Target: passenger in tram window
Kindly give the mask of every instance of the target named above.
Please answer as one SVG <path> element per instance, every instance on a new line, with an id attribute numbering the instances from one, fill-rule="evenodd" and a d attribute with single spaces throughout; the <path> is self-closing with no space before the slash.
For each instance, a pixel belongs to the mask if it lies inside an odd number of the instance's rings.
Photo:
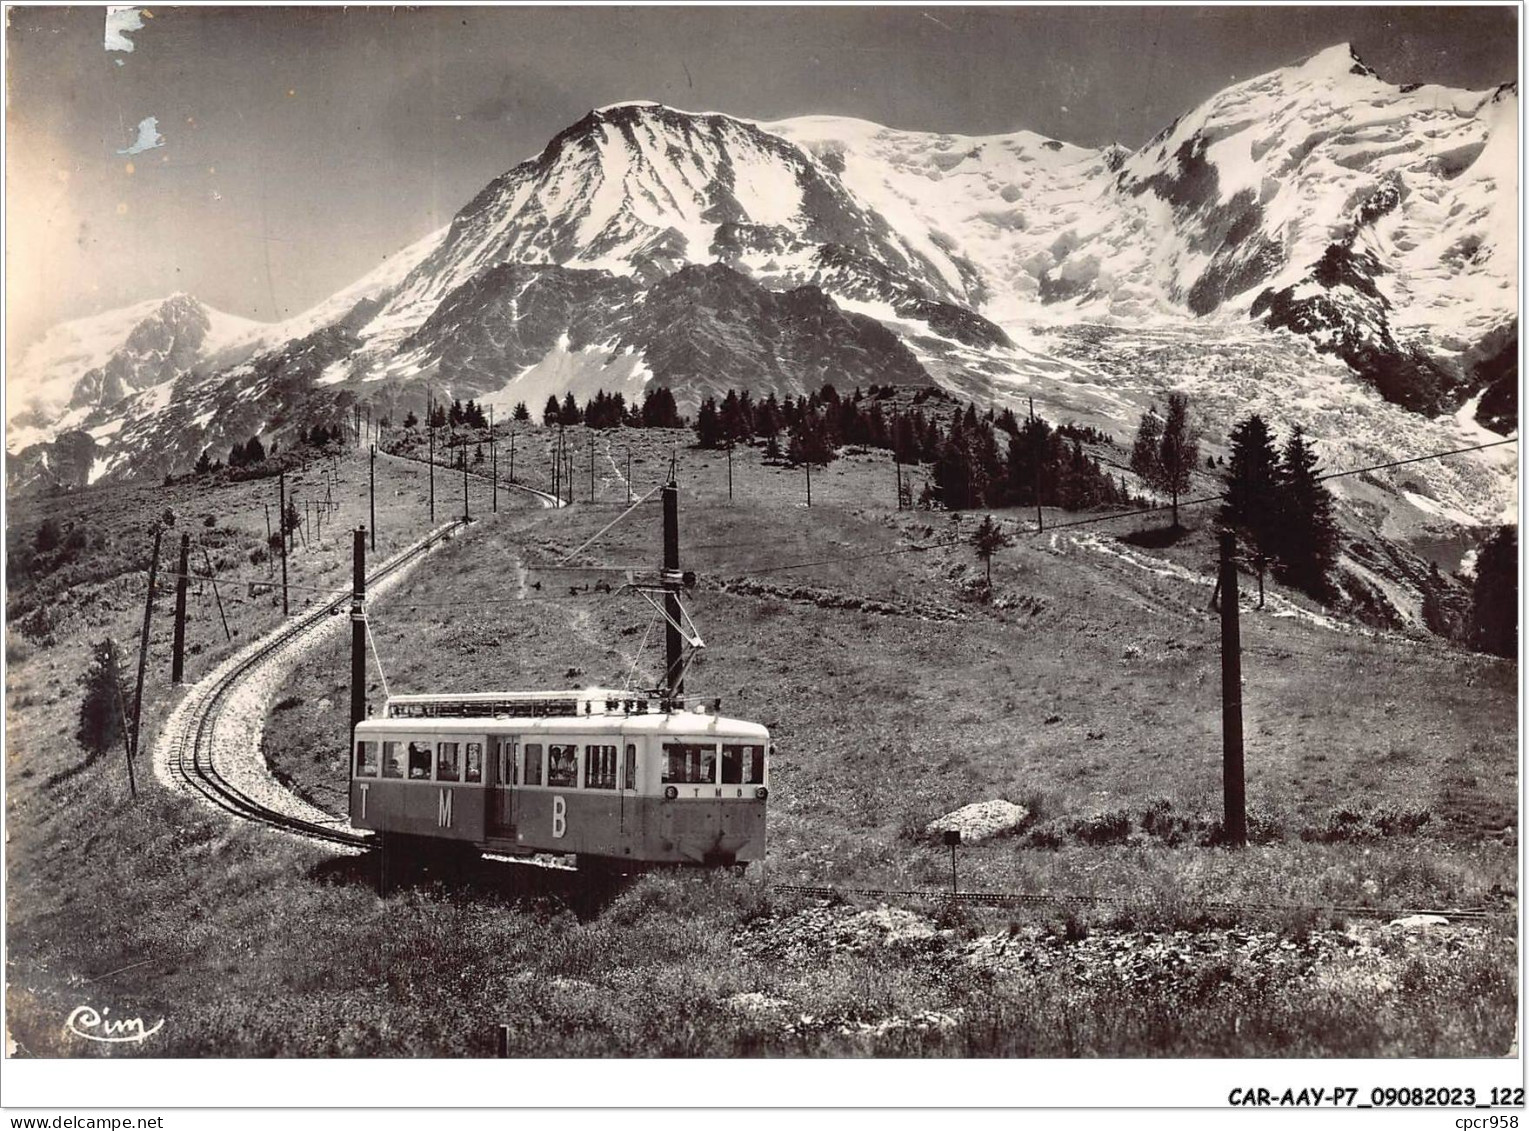
<path id="1" fill-rule="evenodd" d="M 538 743 L 531 743 L 524 746 L 524 770 L 522 784 L 528 786 L 540 786 L 542 782 L 542 745 Z"/>
<path id="2" fill-rule="evenodd" d="M 383 743 L 383 777 L 400 779 L 404 777 L 404 772 L 402 756 L 402 742 L 388 741 Z"/>
<path id="3" fill-rule="evenodd" d="M 572 744 L 548 744 L 548 773 L 547 782 L 548 786 L 575 786 L 577 779 L 578 766 L 576 746 Z"/>
<path id="4" fill-rule="evenodd" d="M 742 784 L 743 758 L 744 747 L 736 745 L 724 744 L 722 749 L 721 784 Z"/>
<path id="5" fill-rule="evenodd" d="M 436 780 L 454 782 L 459 780 L 460 774 L 460 744 L 456 742 L 439 742 L 437 746 Z"/>
<path id="6" fill-rule="evenodd" d="M 483 756 L 481 743 L 471 742 L 466 744 L 465 782 L 478 783 L 482 781 Z"/>
<path id="7" fill-rule="evenodd" d="M 431 775 L 432 755 L 431 743 L 423 741 L 414 741 L 409 743 L 409 771 L 408 775 L 411 780 L 429 780 Z"/>

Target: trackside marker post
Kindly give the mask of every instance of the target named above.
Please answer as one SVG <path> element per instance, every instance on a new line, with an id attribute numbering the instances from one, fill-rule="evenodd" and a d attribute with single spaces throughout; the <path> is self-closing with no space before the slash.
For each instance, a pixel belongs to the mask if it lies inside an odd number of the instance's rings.
<path id="1" fill-rule="evenodd" d="M 1237 847 L 1245 846 L 1247 838 L 1246 824 L 1238 592 L 1238 582 L 1235 561 L 1235 535 L 1230 531 L 1222 531 L 1220 537 L 1220 602 L 1222 686 L 1224 830 L 1228 844 Z"/>

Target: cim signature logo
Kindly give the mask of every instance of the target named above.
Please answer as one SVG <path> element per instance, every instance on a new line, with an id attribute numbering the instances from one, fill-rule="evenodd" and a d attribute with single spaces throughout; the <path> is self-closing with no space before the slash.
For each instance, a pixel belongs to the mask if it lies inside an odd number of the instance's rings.
<path id="1" fill-rule="evenodd" d="M 141 1018 L 111 1019 L 109 1006 L 99 1011 L 90 1006 L 80 1006 L 73 1010 L 66 1021 L 65 1030 L 73 1035 L 87 1040 L 105 1043 L 142 1043 L 161 1029 L 165 1023 L 163 1018 L 147 1030 Z"/>

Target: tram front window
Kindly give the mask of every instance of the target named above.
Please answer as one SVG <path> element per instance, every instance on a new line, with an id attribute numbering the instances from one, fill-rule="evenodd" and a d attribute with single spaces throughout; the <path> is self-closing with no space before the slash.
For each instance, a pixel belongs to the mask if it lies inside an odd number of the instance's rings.
<path id="1" fill-rule="evenodd" d="M 680 743 L 663 743 L 664 756 L 662 781 L 666 784 L 711 784 L 716 782 L 716 747 L 709 743 Z"/>
<path id="2" fill-rule="evenodd" d="M 361 741 L 356 744 L 356 776 L 377 777 L 379 767 L 378 758 L 378 743 L 371 741 Z"/>
<path id="3" fill-rule="evenodd" d="M 466 749 L 465 781 L 471 783 L 479 783 L 482 779 L 483 757 L 483 744 L 476 742 L 465 743 Z"/>
<path id="4" fill-rule="evenodd" d="M 722 784 L 761 784 L 764 777 L 764 746 L 757 744 L 724 744 L 722 748 Z"/>
<path id="5" fill-rule="evenodd" d="M 404 778 L 404 773 L 402 754 L 402 743 L 395 741 L 384 741 L 383 746 L 383 776 L 387 778 Z"/>

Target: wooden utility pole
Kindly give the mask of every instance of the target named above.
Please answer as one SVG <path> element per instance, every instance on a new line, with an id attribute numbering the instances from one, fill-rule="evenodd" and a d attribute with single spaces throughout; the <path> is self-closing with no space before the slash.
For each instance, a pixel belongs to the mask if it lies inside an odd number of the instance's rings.
<path id="1" fill-rule="evenodd" d="M 366 718 L 366 641 L 365 596 L 366 589 L 365 564 L 367 533 L 363 527 L 356 527 L 353 538 L 353 585 L 351 615 L 351 683 L 350 712 L 352 733 L 357 725 Z"/>
<path id="2" fill-rule="evenodd" d="M 511 440 L 510 455 L 509 478 L 511 484 L 516 484 L 515 467 L 515 459 L 516 433 L 512 417 Z"/>
<path id="3" fill-rule="evenodd" d="M 632 501 L 631 490 L 631 453 L 629 445 L 626 452 L 626 483 L 627 505 L 630 505 Z"/>
<path id="4" fill-rule="evenodd" d="M 130 725 L 123 700 L 115 641 L 109 636 L 107 640 L 112 680 L 120 720 L 131 797 L 136 798 L 136 786 L 130 732 Z"/>
<path id="5" fill-rule="evenodd" d="M 463 522 L 470 522 L 470 513 L 468 491 L 468 464 L 466 452 L 467 444 L 465 435 L 462 440 L 461 449 L 462 483 L 464 509 Z"/>
<path id="6" fill-rule="evenodd" d="M 375 511 L 375 488 L 376 442 L 370 446 L 369 475 L 369 523 L 371 548 L 374 552 L 376 548 L 375 537 L 376 524 Z"/>
<path id="7" fill-rule="evenodd" d="M 140 652 L 136 682 L 134 713 L 132 723 L 132 736 L 130 762 L 136 756 L 139 746 L 143 687 L 148 653 L 150 625 L 157 577 L 157 566 L 163 530 L 162 525 L 156 521 L 154 528 L 154 537 L 148 581 L 147 595 L 140 642 Z"/>
<path id="8" fill-rule="evenodd" d="M 678 594 L 682 579 L 679 563 L 679 538 L 677 512 L 677 482 L 672 477 L 662 490 L 663 522 L 663 569 L 661 574 L 664 591 L 664 606 L 666 623 L 666 650 L 665 695 L 671 702 L 683 695 L 682 662 L 682 638 L 679 627 L 682 615 Z"/>
<path id="9" fill-rule="evenodd" d="M 286 500 L 284 485 L 284 469 L 279 474 L 279 528 L 281 532 L 282 597 L 283 617 L 289 616 L 288 589 L 287 541 Z"/>
<path id="10" fill-rule="evenodd" d="M 589 476 L 590 498 L 591 503 L 595 503 L 595 451 L 594 436 L 592 432 L 590 435 L 589 456 Z"/>
<path id="11" fill-rule="evenodd" d="M 897 506 L 899 510 L 903 510 L 903 502 L 902 481 L 900 461 L 894 439 L 893 453 L 894 455 L 894 469 L 896 481 L 897 499 Z"/>
<path id="12" fill-rule="evenodd" d="M 262 502 L 263 507 L 267 532 L 267 546 L 269 549 L 269 545 L 271 538 L 271 528 L 268 503 Z"/>
<path id="13" fill-rule="evenodd" d="M 732 460 L 733 452 L 733 440 L 729 438 L 727 449 L 728 496 L 730 504 L 733 500 L 733 464 Z"/>
<path id="14" fill-rule="evenodd" d="M 433 527 L 435 520 L 434 462 L 434 427 L 432 422 L 429 428 L 429 507 L 430 521 Z"/>
<path id="15" fill-rule="evenodd" d="M 1242 712 L 1238 582 L 1235 560 L 1235 537 L 1232 531 L 1222 531 L 1220 537 L 1220 614 L 1221 632 L 1224 828 L 1227 843 L 1235 847 L 1245 846 L 1247 838 L 1245 800 L 1243 721 Z"/>
<path id="16" fill-rule="evenodd" d="M 179 552 L 172 650 L 172 684 L 183 683 L 186 609 L 189 572 L 190 533 L 182 533 Z"/>
<path id="17" fill-rule="evenodd" d="M 490 405 L 489 415 L 491 460 L 491 476 L 493 484 L 492 501 L 492 513 L 497 513 L 497 457 L 496 434 L 494 430 L 494 407 Z"/>
<path id="18" fill-rule="evenodd" d="M 231 643 L 232 637 L 221 600 L 218 584 L 208 550 L 204 544 L 202 544 L 206 566 L 226 639 Z"/>
<path id="19" fill-rule="evenodd" d="M 806 469 L 806 504 L 809 509 L 812 505 L 811 488 L 811 462 L 809 458 L 804 465 Z"/>

